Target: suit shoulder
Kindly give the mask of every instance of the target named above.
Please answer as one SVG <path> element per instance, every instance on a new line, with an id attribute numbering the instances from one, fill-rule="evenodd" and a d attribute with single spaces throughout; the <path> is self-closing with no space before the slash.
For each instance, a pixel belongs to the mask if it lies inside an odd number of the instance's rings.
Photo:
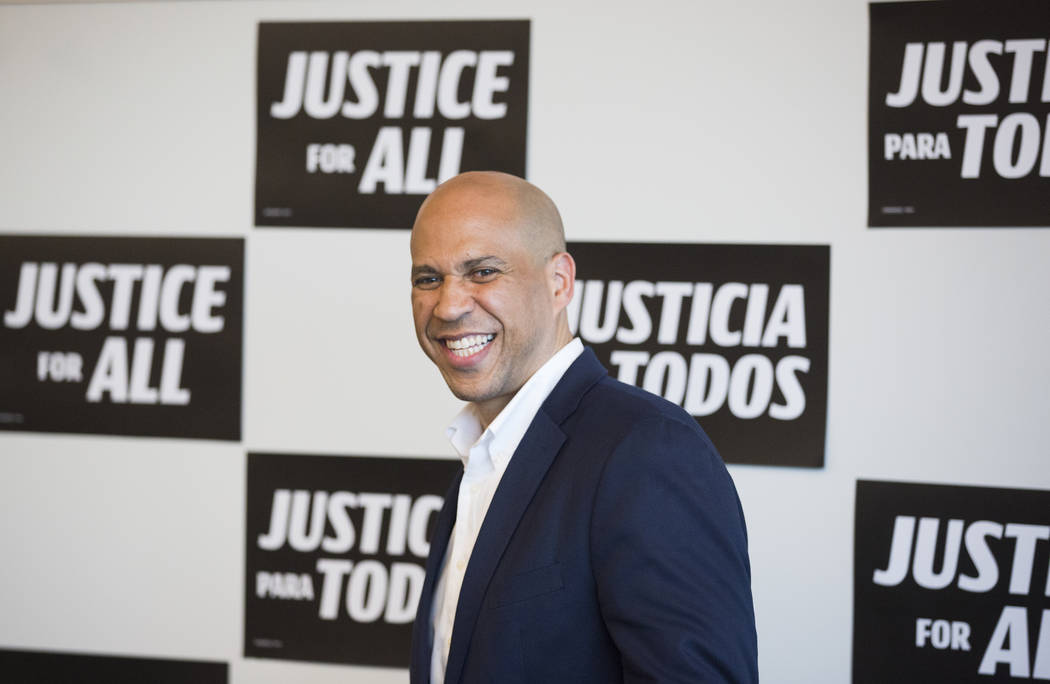
<path id="1" fill-rule="evenodd" d="M 610 377 L 605 377 L 593 387 L 581 403 L 581 409 L 597 409 L 615 414 L 622 414 L 623 418 L 633 418 L 632 422 L 639 420 L 665 419 L 697 426 L 695 419 L 676 404 L 646 390 L 622 382 Z"/>
<path id="2" fill-rule="evenodd" d="M 680 433 L 692 433 L 711 447 L 710 440 L 695 419 L 679 406 L 655 394 L 607 376 L 593 386 L 581 401 L 578 410 L 581 420 L 586 422 L 598 418 L 606 425 L 609 432 L 624 435 L 646 425 L 673 424 L 686 430 L 675 430 Z"/>

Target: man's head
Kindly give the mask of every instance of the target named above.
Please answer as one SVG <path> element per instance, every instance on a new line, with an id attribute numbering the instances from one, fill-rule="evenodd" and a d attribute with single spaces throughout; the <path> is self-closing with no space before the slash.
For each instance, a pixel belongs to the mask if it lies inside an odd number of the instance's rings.
<path id="1" fill-rule="evenodd" d="M 520 178 L 497 172 L 468 172 L 442 183 L 421 205 L 411 235 L 412 275 L 412 304 L 417 340 L 458 398 L 476 403 L 486 424 L 492 420 L 534 372 L 571 338 L 565 310 L 572 297 L 576 265 L 566 252 L 561 219 L 553 202 L 539 189 Z"/>

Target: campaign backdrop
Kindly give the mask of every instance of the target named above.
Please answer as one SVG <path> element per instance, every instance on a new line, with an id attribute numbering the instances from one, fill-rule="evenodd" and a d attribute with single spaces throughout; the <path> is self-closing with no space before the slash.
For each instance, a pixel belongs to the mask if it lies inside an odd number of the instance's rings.
<path id="1" fill-rule="evenodd" d="M 569 310 L 570 328 L 592 347 L 615 378 L 668 398 L 697 418 L 727 463 L 820 467 L 824 464 L 827 387 L 830 250 L 828 246 L 786 245 L 573 243 L 568 246 L 578 265 L 576 288 Z"/>
<path id="2" fill-rule="evenodd" d="M 141 684 L 145 682 L 152 684 L 226 684 L 228 680 L 228 664 L 215 662 L 93 655 L 53 652 L 0 649 L 0 679 L 6 682 L 31 683 L 47 683 L 76 682 L 80 684 Z"/>
<path id="3" fill-rule="evenodd" d="M 580 267 L 577 298 L 569 312 L 612 374 L 680 402 L 709 434 L 728 463 L 746 520 L 764 684 L 836 684 L 899 665 L 884 681 L 1041 681 L 1048 540 L 1043 517 L 982 507 L 1002 490 L 1050 491 L 1050 212 L 1046 209 L 1047 2 L 652 2 L 238 0 L 237 2 L 0 2 L 0 648 L 55 654 L 227 663 L 233 684 L 406 684 L 407 615 L 422 563 L 418 523 L 460 465 L 444 434 L 461 405 L 417 344 L 410 306 L 409 227 L 424 192 L 455 169 L 494 167 L 524 175 L 555 200 Z M 857 481 L 967 487 L 958 505 L 924 489 L 921 507 L 891 488 L 857 500 Z M 940 573 L 947 543 L 960 533 L 958 564 L 950 583 L 936 590 L 915 580 L 915 550 L 936 539 L 917 576 Z M 915 520 L 907 572 L 889 573 L 897 518 Z M 447 470 L 417 482 L 418 460 L 442 459 Z M 1033 551 L 1028 593 L 1010 593 Z M 256 455 L 282 463 L 283 474 L 254 462 Z"/>
<path id="4" fill-rule="evenodd" d="M 241 437 L 241 354 L 244 246 L 241 239 L 74 237 L 4 235 L 0 237 L 0 301 L 3 307 L 0 344 L 0 429 L 15 430 L 188 437 L 235 440 Z"/>
<path id="5" fill-rule="evenodd" d="M 454 473 L 461 467 L 457 460 L 321 456 L 252 453 L 248 456 L 244 647 L 246 656 L 395 667 L 408 667 L 412 622 L 422 587 L 431 531 Z"/>
<path id="6" fill-rule="evenodd" d="M 1050 679 L 1050 491 L 872 481 L 860 480 L 856 491 L 853 677 L 854 684 L 1009 681 Z"/>
<path id="7" fill-rule="evenodd" d="M 1012 0 L 992 3 L 969 0 L 962 2 L 907 2 L 870 4 L 869 154 L 869 225 L 875 227 L 938 226 L 1046 226 L 1050 221 L 1050 68 L 1045 27 L 1050 23 L 1050 4 L 1042 0 Z"/>
<path id="8" fill-rule="evenodd" d="M 508 21 L 461 21 L 260 23 L 258 37 L 258 86 L 255 225 L 379 228 L 409 228 L 422 198 L 440 182 L 466 170 L 495 169 L 521 176 L 525 175 L 530 23 L 526 20 Z"/>

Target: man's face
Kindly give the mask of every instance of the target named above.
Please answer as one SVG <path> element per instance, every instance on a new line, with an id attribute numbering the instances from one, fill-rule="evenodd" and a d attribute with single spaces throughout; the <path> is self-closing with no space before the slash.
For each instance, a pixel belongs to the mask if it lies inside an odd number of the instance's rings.
<path id="1" fill-rule="evenodd" d="M 411 236 L 412 272 L 412 307 L 417 338 L 423 350 L 437 366 L 455 397 L 476 403 L 490 421 L 526 381 L 557 350 L 556 313 L 551 260 L 531 253 L 517 218 L 507 208 L 508 202 L 466 191 L 455 191 L 427 203 L 417 220 Z"/>

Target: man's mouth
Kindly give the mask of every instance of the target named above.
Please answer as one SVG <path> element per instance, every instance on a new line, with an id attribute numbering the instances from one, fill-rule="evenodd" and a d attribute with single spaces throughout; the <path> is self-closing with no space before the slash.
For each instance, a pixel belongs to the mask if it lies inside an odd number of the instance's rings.
<path id="1" fill-rule="evenodd" d="M 486 347 L 494 338 L 496 334 L 473 334 L 454 339 L 447 338 L 442 340 L 443 344 L 450 350 L 453 355 L 463 358 L 476 354 Z"/>

